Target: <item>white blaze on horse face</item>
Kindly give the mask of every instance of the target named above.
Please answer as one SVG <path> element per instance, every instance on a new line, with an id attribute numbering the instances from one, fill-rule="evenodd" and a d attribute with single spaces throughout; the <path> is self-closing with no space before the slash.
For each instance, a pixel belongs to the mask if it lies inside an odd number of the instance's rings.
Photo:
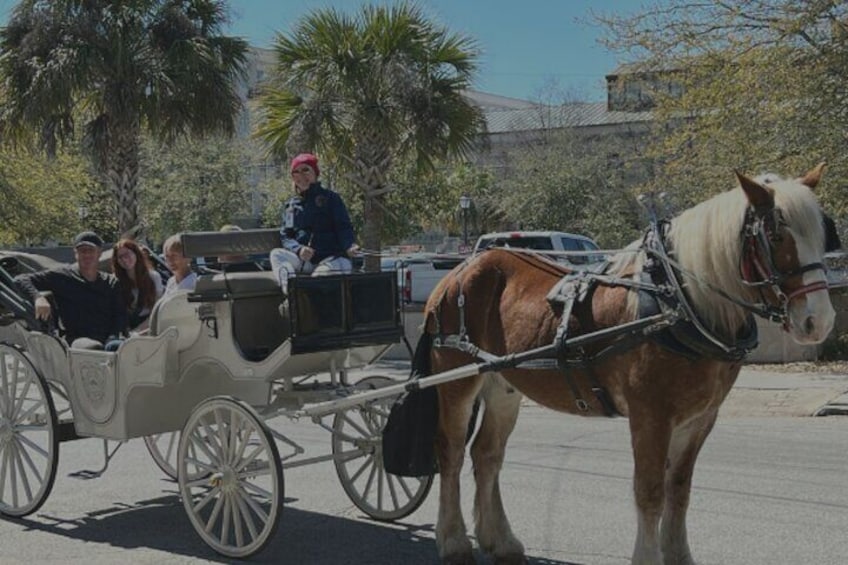
<path id="1" fill-rule="evenodd" d="M 818 290 L 793 298 L 788 305 L 789 325 L 788 331 L 795 341 L 800 344 L 815 344 L 823 342 L 829 334 L 833 327 L 835 319 L 835 312 L 827 289 Z M 823 257 L 808 244 L 798 244 L 797 249 L 799 264 L 804 265 L 823 261 Z M 827 280 L 824 271 L 817 269 L 803 273 L 803 285 L 808 285 Z"/>

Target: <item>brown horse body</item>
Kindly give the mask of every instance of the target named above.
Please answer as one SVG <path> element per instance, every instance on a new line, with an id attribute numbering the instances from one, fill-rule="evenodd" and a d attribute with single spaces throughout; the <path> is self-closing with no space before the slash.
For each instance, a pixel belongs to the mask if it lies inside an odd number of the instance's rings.
<path id="1" fill-rule="evenodd" d="M 665 564 L 692 564 L 685 523 L 694 466 L 699 452 L 714 424 L 720 407 L 739 373 L 741 362 L 683 356 L 646 339 L 625 350 L 591 363 L 592 375 L 577 367 L 571 374 L 579 396 L 589 404 L 589 410 L 579 411 L 569 380 L 558 370 L 508 368 L 438 385 L 440 414 L 436 445 L 441 481 L 439 513 L 435 536 L 444 563 L 474 563 L 460 507 L 459 478 L 463 462 L 467 429 L 475 398 L 482 398 L 485 411 L 471 449 L 476 485 L 474 512 L 476 537 L 482 550 L 492 555 L 496 563 L 524 563 L 524 547 L 513 534 L 501 501 L 498 479 L 507 440 L 515 425 L 523 395 L 542 405 L 563 412 L 604 415 L 604 408 L 592 391 L 592 380 L 606 390 L 617 412 L 629 418 L 634 460 L 634 489 L 638 520 L 632 563 Z M 434 337 L 460 334 L 464 325 L 469 341 L 487 352 L 500 356 L 549 345 L 554 341 L 563 308 L 547 303 L 547 293 L 567 271 L 553 262 L 529 254 L 493 249 L 474 257 L 447 276 L 433 292 L 425 308 L 426 331 Z M 822 228 L 796 225 L 810 214 L 782 211 L 791 220 L 780 227 L 783 237 L 775 237 L 771 254 L 779 271 L 791 274 L 776 291 L 789 294 L 824 277 L 817 267 L 796 273 L 799 267 L 823 256 Z M 568 320 L 569 337 L 618 326 L 636 318 L 633 292 L 624 287 L 598 284 L 589 298 L 575 305 Z M 827 293 L 813 286 L 793 296 L 788 327 L 798 341 L 823 341 L 834 321 Z M 706 316 L 711 330 L 724 337 L 737 335 L 747 316 L 737 305 L 711 319 L 694 286 L 686 288 L 700 314 Z M 703 274 L 708 283 L 748 300 L 756 294 L 737 282 L 740 251 L 736 250 L 726 262 L 738 261 L 730 274 L 717 258 L 709 259 L 713 271 Z M 817 206 L 811 196 L 801 204 L 780 199 L 781 189 L 741 178 L 745 196 L 736 206 L 762 205 L 762 198 L 789 208 Z M 433 374 L 478 361 L 468 354 L 450 347 L 433 347 L 430 359 Z M 720 201 L 694 213 L 732 215 L 735 242 L 742 224 L 741 212 Z M 636 254 L 615 264 L 614 275 L 628 279 L 642 267 Z M 670 242 L 680 249 L 680 262 L 697 272 L 697 261 L 689 265 L 682 253 L 692 247 L 676 236 L 673 223 Z M 794 183 L 816 186 L 821 167 L 803 179 Z M 702 253 L 712 254 L 708 233 Z M 588 355 L 604 346 L 603 342 L 588 347 Z M 732 274 L 734 282 L 722 281 Z"/>

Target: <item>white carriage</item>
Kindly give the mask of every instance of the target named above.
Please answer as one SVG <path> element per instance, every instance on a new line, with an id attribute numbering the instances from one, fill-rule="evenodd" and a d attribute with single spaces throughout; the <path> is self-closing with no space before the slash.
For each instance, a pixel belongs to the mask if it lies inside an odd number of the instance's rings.
<path id="1" fill-rule="evenodd" d="M 103 438 L 106 461 L 102 473 L 117 449 L 110 451 L 105 441 L 143 438 L 159 468 L 177 481 L 185 509 L 197 533 L 213 550 L 230 557 L 247 557 L 264 548 L 276 528 L 283 503 L 283 469 L 332 459 L 344 490 L 359 509 L 376 520 L 398 520 L 417 509 L 429 492 L 433 475 L 407 479 L 386 473 L 382 466 L 381 432 L 393 400 L 404 390 L 404 384 L 379 375 L 348 383 L 348 371 L 369 365 L 403 337 L 398 292 L 394 272 L 294 278 L 285 298 L 271 272 L 211 273 L 200 275 L 195 291 L 179 293 L 159 301 L 151 314 L 149 334 L 129 337 L 116 352 L 71 349 L 53 332 L 38 331 L 30 305 L 21 298 L 6 270 L 0 269 L 0 303 L 5 311 L 0 318 L 0 515 L 20 518 L 37 510 L 47 498 L 55 479 L 60 443 L 80 438 Z M 250 230 L 243 232 L 182 234 L 186 255 L 192 257 L 266 252 L 278 242 L 277 230 Z M 307 458 L 303 448 L 265 421 L 278 416 L 309 418 L 331 433 L 332 454 Z"/>

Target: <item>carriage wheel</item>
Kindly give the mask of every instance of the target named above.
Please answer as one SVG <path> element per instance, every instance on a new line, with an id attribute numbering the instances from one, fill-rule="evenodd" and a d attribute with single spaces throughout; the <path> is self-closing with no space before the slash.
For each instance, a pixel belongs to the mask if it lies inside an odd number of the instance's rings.
<path id="1" fill-rule="evenodd" d="M 56 411 L 46 382 L 23 351 L 10 345 L 0 344 L 0 514 L 15 517 L 22 517 L 36 511 L 45 501 L 53 486 L 58 464 L 58 443 Z"/>
<path id="2" fill-rule="evenodd" d="M 217 552 L 228 557 L 245 558 L 261 550 L 268 542 L 278 523 L 282 507 L 284 486 L 282 468 L 277 447 L 268 429 L 253 409 L 245 403 L 228 397 L 214 397 L 203 402 L 195 408 L 185 426 L 180 439 L 177 459 L 179 487 L 185 509 L 193 526 L 204 542 Z"/>
<path id="3" fill-rule="evenodd" d="M 166 432 L 166 433 L 150 435 L 143 438 L 145 444 L 151 456 L 158 467 L 171 479 L 177 480 L 178 476 L 176 465 L 178 448 L 180 436 L 180 432 Z"/>
<path id="4" fill-rule="evenodd" d="M 388 473 L 384 469 L 382 455 L 382 431 L 388 418 L 391 407 L 399 395 L 385 398 L 335 414 L 333 425 L 332 450 L 336 469 L 341 485 L 354 505 L 369 516 L 377 520 L 388 521 L 400 519 L 414 512 L 425 501 L 433 482 L 433 476 L 411 477 L 402 477 Z M 371 376 L 356 383 L 356 387 L 365 390 L 373 390 L 395 383 L 392 379 L 382 376 Z"/>

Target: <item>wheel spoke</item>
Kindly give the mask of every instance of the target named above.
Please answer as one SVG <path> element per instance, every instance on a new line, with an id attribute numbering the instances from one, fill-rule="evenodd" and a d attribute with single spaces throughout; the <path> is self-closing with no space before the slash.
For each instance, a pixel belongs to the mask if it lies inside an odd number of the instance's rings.
<path id="1" fill-rule="evenodd" d="M 231 504 L 230 496 L 225 493 L 223 497 L 224 501 L 224 507 L 222 515 L 222 523 L 220 540 L 223 545 L 228 545 L 229 536 L 231 512 L 230 508 Z"/>
<path id="2" fill-rule="evenodd" d="M 209 473 L 216 473 L 218 469 L 197 459 L 188 456 L 185 461 L 195 466 L 197 472 L 189 475 L 190 476 L 200 474 L 199 470 L 205 471 Z M 191 480 L 186 483 L 190 486 L 201 486 L 209 481 L 207 477 L 201 477 L 195 480 Z"/>
<path id="3" fill-rule="evenodd" d="M 24 463 L 23 456 L 16 442 L 13 442 L 14 449 L 16 454 L 15 462 L 18 469 L 20 479 L 26 498 L 26 503 L 33 501 L 33 494 L 26 471 L 24 467 Z"/>
<path id="4" fill-rule="evenodd" d="M 253 511 L 262 522 L 263 528 L 265 523 L 267 523 L 269 516 L 259 504 L 244 488 L 244 483 L 239 488 L 242 494 L 241 500 L 247 503 Z"/>
<path id="5" fill-rule="evenodd" d="M 18 505 L 17 473 L 15 461 L 15 446 L 13 443 L 9 443 L 9 461 L 10 483 L 13 506 L 17 507 Z"/>
<path id="6" fill-rule="evenodd" d="M 234 469 L 237 473 L 241 473 L 245 467 L 257 458 L 264 450 L 263 445 L 258 445 L 255 450 L 251 452 L 249 456 L 241 460 L 238 465 L 235 466 Z"/>
<path id="7" fill-rule="evenodd" d="M 205 528 L 206 533 L 211 533 L 214 526 L 217 521 L 217 517 L 220 512 L 223 505 L 223 493 L 218 489 L 219 496 L 217 496 L 215 504 L 206 523 Z"/>
<path id="8" fill-rule="evenodd" d="M 350 482 L 353 483 L 357 480 L 364 470 L 368 468 L 371 463 L 371 459 L 366 457 L 364 461 L 357 471 L 350 477 Z"/>
<path id="9" fill-rule="evenodd" d="M 242 485 L 245 490 L 249 490 L 254 492 L 269 500 L 273 500 L 273 493 L 259 486 L 247 481 L 243 481 Z"/>
<path id="10" fill-rule="evenodd" d="M 7 464 L 10 458 L 11 443 L 7 443 L 4 449 L 0 450 L 0 458 L 2 458 L 2 462 L 0 462 L 0 500 L 2 500 L 5 492 L 6 482 L 7 468 Z"/>
<path id="11" fill-rule="evenodd" d="M 31 470 L 40 484 L 44 481 L 38 468 L 34 463 L 27 450 L 23 446 L 19 445 L 18 448 L 28 465 Z M 19 439 L 25 439 L 24 437 Z"/>
<path id="12" fill-rule="evenodd" d="M 11 419 L 16 422 L 23 420 L 23 416 L 16 416 L 22 408 L 24 403 L 27 399 L 27 395 L 29 392 L 30 387 L 33 381 L 29 378 L 26 378 L 24 385 L 24 390 L 23 390 L 13 408 L 11 415 Z M 28 377 L 30 375 L 26 374 L 24 375 Z"/>
<path id="13" fill-rule="evenodd" d="M 172 456 L 173 450 L 176 445 L 177 441 L 176 440 L 178 436 L 176 433 L 168 433 L 166 434 L 162 434 L 155 436 L 154 441 L 158 443 L 158 439 L 163 435 L 168 436 L 167 447 L 164 456 L 164 461 L 170 461 Z"/>
<path id="14" fill-rule="evenodd" d="M 241 515 L 240 516 L 239 507 L 235 492 L 233 492 L 228 495 L 231 500 L 231 506 L 233 525 L 236 546 L 241 547 L 245 546 L 244 540 Z"/>
<path id="15" fill-rule="evenodd" d="M 221 462 L 209 448 L 207 438 L 203 437 L 199 432 L 199 430 L 194 430 L 188 439 L 192 445 L 196 446 L 201 451 L 206 454 L 210 461 L 210 464 L 215 465 L 219 465 Z"/>
<path id="16" fill-rule="evenodd" d="M 16 418 L 14 418 L 14 423 L 18 424 L 23 422 L 37 410 L 45 405 L 44 399 L 39 399 L 31 406 L 22 414 L 21 414 Z"/>
<path id="17" fill-rule="evenodd" d="M 199 502 L 195 505 L 192 508 L 195 513 L 199 513 L 204 507 L 220 493 L 220 488 L 216 486 L 212 486 Z M 208 480 L 207 483 L 208 486 Z"/>
<path id="18" fill-rule="evenodd" d="M 372 435 L 368 430 L 364 429 L 351 419 L 347 412 L 342 414 L 342 418 L 353 428 L 359 433 L 361 437 L 369 437 Z"/>
<path id="19" fill-rule="evenodd" d="M 46 458 L 46 460 L 50 456 L 49 452 L 44 449 L 40 446 L 24 435 L 18 433 L 17 438 L 18 440 L 40 455 Z"/>
<path id="20" fill-rule="evenodd" d="M 244 522 L 248 530 L 251 540 L 255 540 L 258 536 L 254 519 L 249 508 L 245 501 L 245 498 L 249 498 L 247 494 L 239 487 L 234 493 L 234 497 L 240 510 Z"/>

